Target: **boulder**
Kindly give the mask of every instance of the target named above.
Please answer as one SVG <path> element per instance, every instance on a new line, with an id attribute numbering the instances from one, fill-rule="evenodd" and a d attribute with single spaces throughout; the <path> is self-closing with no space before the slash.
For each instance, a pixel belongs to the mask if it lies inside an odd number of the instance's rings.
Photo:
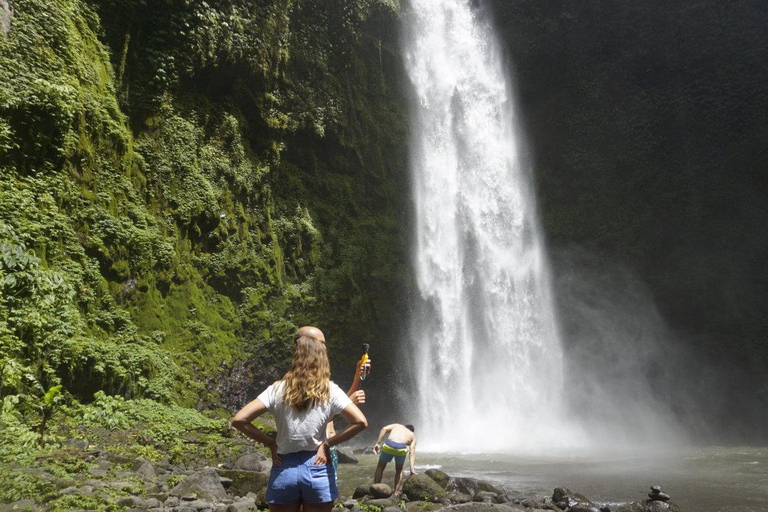
<path id="1" fill-rule="evenodd" d="M 680 512 L 680 509 L 677 505 L 670 501 L 662 501 L 649 499 L 647 500 L 639 501 L 622 507 L 617 510 L 617 512 Z"/>
<path id="2" fill-rule="evenodd" d="M 479 491 L 474 495 L 473 500 L 474 502 L 491 503 L 495 502 L 498 495 L 499 494 L 487 491 Z"/>
<path id="3" fill-rule="evenodd" d="M 237 459 L 232 468 L 232 469 L 239 470 L 259 472 L 270 472 L 272 465 L 272 461 L 267 459 L 265 454 L 261 452 L 256 452 L 254 453 L 244 455 Z"/>
<path id="4" fill-rule="evenodd" d="M 437 469 L 429 469 L 424 472 L 429 476 L 445 490 L 450 480 L 450 476 L 443 472 Z"/>
<path id="5" fill-rule="evenodd" d="M 520 510 L 520 508 L 501 504 L 494 504 L 475 502 L 462 504 L 445 507 L 441 510 L 449 510 L 457 512 L 511 512 Z"/>
<path id="6" fill-rule="evenodd" d="M 421 501 L 413 501 L 415 502 L 410 502 L 405 505 L 406 512 L 429 512 L 443 509 L 443 505 L 438 503 L 433 503 Z"/>
<path id="7" fill-rule="evenodd" d="M 269 477 L 268 473 L 259 472 L 244 470 L 229 470 L 217 469 L 216 472 L 221 478 L 230 480 L 231 482 L 227 488 L 230 493 L 236 496 L 246 496 L 249 492 L 258 493 L 266 488 Z M 225 487 L 223 483 L 221 487 Z"/>
<path id="8" fill-rule="evenodd" d="M 480 491 L 492 492 L 499 495 L 501 492 L 498 488 L 487 482 L 472 478 L 464 477 L 451 477 L 445 489 L 448 492 L 454 492 L 466 494 L 474 496 Z"/>
<path id="9" fill-rule="evenodd" d="M 368 494 L 374 498 L 387 498 L 391 496 L 393 491 L 389 485 L 382 483 L 371 484 Z"/>
<path id="10" fill-rule="evenodd" d="M 227 495 L 226 491 L 220 482 L 220 478 L 215 469 L 211 468 L 204 468 L 188 477 L 170 490 L 169 494 L 175 496 L 183 497 L 194 494 L 201 499 L 209 501 L 216 502 L 226 499 Z"/>
<path id="11" fill-rule="evenodd" d="M 390 498 L 381 498 L 377 499 L 372 499 L 365 501 L 366 505 L 374 506 L 383 509 L 388 507 L 397 506 L 397 501 Z"/>
<path id="12" fill-rule="evenodd" d="M 252 498 L 241 498 L 227 507 L 227 512 L 246 512 L 249 510 L 256 508 L 256 501 Z"/>
<path id="13" fill-rule="evenodd" d="M 359 463 L 358 459 L 354 455 L 352 450 L 348 448 L 337 448 L 338 462 L 340 464 L 355 464 Z"/>
<path id="14" fill-rule="evenodd" d="M 359 499 L 371 494 L 371 489 L 370 491 L 371 485 L 369 484 L 365 484 L 358 486 L 355 490 L 352 497 L 355 499 Z"/>
<path id="15" fill-rule="evenodd" d="M 446 491 L 439 486 L 432 478 L 425 474 L 413 474 L 406 479 L 403 485 L 403 493 L 407 496 L 410 501 L 427 501 L 435 503 L 444 501 L 446 497 Z"/>
<path id="16" fill-rule="evenodd" d="M 468 503 L 473 501 L 473 497 L 466 494 L 460 493 L 452 493 L 447 494 L 447 500 L 451 503 L 455 504 L 459 504 Z"/>
<path id="17" fill-rule="evenodd" d="M 132 467 L 132 471 L 140 478 L 145 479 L 151 479 L 155 477 L 156 473 L 153 465 L 148 461 L 144 459 L 139 459 L 134 462 Z"/>

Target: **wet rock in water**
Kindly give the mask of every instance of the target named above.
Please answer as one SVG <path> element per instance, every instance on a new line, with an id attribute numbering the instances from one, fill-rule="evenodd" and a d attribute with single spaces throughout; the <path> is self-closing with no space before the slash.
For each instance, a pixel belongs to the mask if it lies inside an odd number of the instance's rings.
<path id="1" fill-rule="evenodd" d="M 446 494 L 445 490 L 440 487 L 434 480 L 425 474 L 415 474 L 408 477 L 404 482 L 402 492 L 412 501 L 418 501 L 441 502 L 445 500 Z"/>
<path id="2" fill-rule="evenodd" d="M 337 448 L 338 460 L 339 464 L 356 464 L 360 462 L 354 456 L 352 450 L 345 448 Z"/>
<path id="3" fill-rule="evenodd" d="M 365 484 L 358 486 L 355 490 L 352 497 L 355 499 L 359 499 L 364 497 L 368 495 L 370 495 L 370 489 L 371 485 L 369 484 Z"/>
<path id="4" fill-rule="evenodd" d="M 651 491 L 648 495 L 651 500 L 663 501 L 667 501 L 671 499 L 669 495 L 661 491 L 661 487 L 657 485 L 651 486 Z"/>
<path id="5" fill-rule="evenodd" d="M 473 500 L 474 502 L 493 503 L 498 495 L 499 494 L 487 491 L 479 491 L 474 495 Z"/>
<path id="6" fill-rule="evenodd" d="M 425 474 L 432 478 L 439 485 L 444 489 L 447 487 L 451 477 L 447 474 L 437 469 L 429 469 L 425 471 Z"/>
<path id="7" fill-rule="evenodd" d="M 456 492 L 466 494 L 473 496 L 477 494 L 477 492 L 482 491 L 492 492 L 499 495 L 501 491 L 491 484 L 487 482 L 472 478 L 464 477 L 451 477 L 445 489 L 448 492 Z"/>
<path id="8" fill-rule="evenodd" d="M 386 484 L 382 483 L 377 483 L 371 485 L 367 493 L 374 498 L 387 498 L 392 495 L 392 490 L 390 486 Z"/>
<path id="9" fill-rule="evenodd" d="M 168 491 L 170 495 L 183 497 L 195 493 L 199 498 L 215 502 L 220 501 L 227 498 L 227 493 L 220 481 L 220 477 L 213 468 L 205 468 L 193 474 Z"/>
<path id="10" fill-rule="evenodd" d="M 473 497 L 469 495 L 461 493 L 449 493 L 447 496 L 448 501 L 454 504 L 459 504 L 468 503 L 473 501 Z"/>

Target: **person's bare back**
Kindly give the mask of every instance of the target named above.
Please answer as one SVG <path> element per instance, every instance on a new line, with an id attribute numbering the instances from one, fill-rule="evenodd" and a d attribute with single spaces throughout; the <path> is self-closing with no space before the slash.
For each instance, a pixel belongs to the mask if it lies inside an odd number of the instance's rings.
<path id="1" fill-rule="evenodd" d="M 392 424 L 384 428 L 386 429 L 391 428 L 388 439 L 396 442 L 404 444 L 409 445 L 415 440 L 415 434 L 410 430 L 403 425 L 399 424 Z"/>

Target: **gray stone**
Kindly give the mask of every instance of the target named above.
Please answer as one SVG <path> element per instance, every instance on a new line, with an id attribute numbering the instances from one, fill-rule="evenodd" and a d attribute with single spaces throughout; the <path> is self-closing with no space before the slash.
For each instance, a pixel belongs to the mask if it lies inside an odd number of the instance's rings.
<path id="1" fill-rule="evenodd" d="M 107 484 L 109 488 L 117 490 L 123 490 L 128 491 L 132 490 L 135 486 L 134 482 L 122 481 L 114 481 Z"/>
<path id="2" fill-rule="evenodd" d="M 671 499 L 670 495 L 667 494 L 663 492 L 659 491 L 660 492 L 652 492 L 648 494 L 649 498 L 653 499 L 651 500 L 667 501 Z"/>
<path id="3" fill-rule="evenodd" d="M 461 493 L 449 493 L 447 496 L 448 501 L 454 504 L 459 504 L 468 503 L 473 501 L 473 497 L 469 495 Z"/>
<path id="4" fill-rule="evenodd" d="M 498 495 L 498 493 L 494 493 L 489 491 L 479 491 L 474 495 L 473 500 L 474 502 L 493 503 Z"/>
<path id="5" fill-rule="evenodd" d="M 130 457 L 118 454 L 112 453 L 105 453 L 104 455 L 106 459 L 110 462 L 114 464 L 127 464 L 132 463 L 136 460 Z"/>
<path id="6" fill-rule="evenodd" d="M 398 503 L 396 501 L 389 498 L 380 498 L 376 499 L 370 499 L 364 502 L 366 505 L 370 505 L 378 507 L 382 509 L 390 506 L 394 506 Z"/>
<path id="7" fill-rule="evenodd" d="M 450 510 L 458 512 L 507 512 L 520 510 L 518 506 L 517 508 L 511 506 L 499 504 L 493 504 L 474 502 L 464 504 L 452 505 L 444 508 L 441 510 Z"/>
<path id="8" fill-rule="evenodd" d="M 392 495 L 392 490 L 390 486 L 386 484 L 382 483 L 371 484 L 368 494 L 374 498 L 386 498 Z"/>
<path id="9" fill-rule="evenodd" d="M 447 492 L 456 492 L 466 494 L 473 496 L 480 491 L 485 491 L 492 492 L 499 495 L 501 492 L 498 488 L 487 482 L 472 478 L 464 477 L 451 477 L 445 489 Z"/>
<path id="10" fill-rule="evenodd" d="M 391 506 L 383 508 L 382 512 L 401 512 L 400 508 L 396 506 Z"/>
<path id="11" fill-rule="evenodd" d="M 74 478 L 64 478 L 54 477 L 51 481 L 55 487 L 59 489 L 63 489 L 75 486 L 76 482 Z"/>
<path id="12" fill-rule="evenodd" d="M 183 496 L 194 493 L 201 499 L 213 502 L 217 502 L 221 501 L 227 497 L 227 493 L 221 483 L 220 478 L 215 469 L 211 468 L 205 468 L 189 476 L 170 490 L 169 494 L 177 496 Z"/>
<path id="13" fill-rule="evenodd" d="M 156 472 L 154 467 L 152 463 L 146 460 L 142 459 L 137 459 L 134 463 L 132 467 L 132 471 L 140 478 L 145 479 L 151 479 L 156 477 Z"/>
<path id="14" fill-rule="evenodd" d="M 244 512 L 256 506 L 256 501 L 252 498 L 245 498 L 237 501 L 229 505 L 226 512 Z"/>
<path id="15" fill-rule="evenodd" d="M 198 499 L 198 500 L 187 502 L 185 505 L 188 507 L 192 508 L 197 511 L 208 510 L 212 509 L 212 505 L 209 501 L 202 499 Z"/>
<path id="16" fill-rule="evenodd" d="M 364 484 L 359 486 L 354 490 L 353 497 L 355 499 L 359 499 L 364 497 L 365 496 L 370 495 L 370 490 L 371 486 L 369 483 L 368 485 Z"/>
<path id="17" fill-rule="evenodd" d="M 228 509 L 230 505 L 226 504 L 218 504 L 214 505 L 213 510 L 215 512 L 227 512 Z"/>
<path id="18" fill-rule="evenodd" d="M 350 509 L 356 505 L 358 505 L 358 503 L 356 500 L 352 499 L 347 499 L 349 500 L 345 500 L 342 504 L 344 507 Z"/>
<path id="19" fill-rule="evenodd" d="M 118 506 L 127 507 L 139 508 L 143 506 L 145 502 L 141 498 L 134 496 L 129 496 L 121 498 L 117 501 Z M 147 508 L 149 507 L 144 507 Z"/>
<path id="20" fill-rule="evenodd" d="M 37 505 L 35 501 L 30 499 L 26 499 L 6 504 L 0 504 L 0 512 L 23 511 L 33 510 L 35 511 L 44 509 L 41 506 Z"/>
<path id="21" fill-rule="evenodd" d="M 353 456 L 353 451 L 348 448 L 337 448 L 338 460 L 339 464 L 355 464 L 359 463 L 358 459 Z"/>
<path id="22" fill-rule="evenodd" d="M 98 477 L 105 477 L 107 474 L 107 469 L 91 468 L 87 471 L 93 476 Z"/>
<path id="23" fill-rule="evenodd" d="M 232 469 L 237 470 L 260 472 L 270 472 L 272 464 L 271 460 L 267 460 L 265 454 L 261 452 L 254 452 L 256 453 L 247 454 L 240 457 L 234 464 Z"/>
<path id="24" fill-rule="evenodd" d="M 221 485 L 226 488 L 228 492 L 236 496 L 245 496 L 249 493 L 253 493 L 258 494 L 263 492 L 266 488 L 269 476 L 268 473 L 250 471 L 246 470 L 229 470 L 217 469 L 216 471 L 220 478 Z M 228 486 L 223 483 L 227 480 L 230 482 Z"/>

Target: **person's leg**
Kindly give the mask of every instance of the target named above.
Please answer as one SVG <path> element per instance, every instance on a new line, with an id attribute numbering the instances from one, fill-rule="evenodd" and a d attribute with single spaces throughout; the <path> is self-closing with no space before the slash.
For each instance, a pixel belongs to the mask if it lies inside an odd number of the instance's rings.
<path id="1" fill-rule="evenodd" d="M 375 471 L 374 479 L 374 483 L 380 483 L 382 480 L 383 476 L 383 472 L 386 467 L 388 463 L 388 462 L 380 460 L 379 461 L 377 467 Z"/>
<path id="2" fill-rule="evenodd" d="M 303 503 L 303 512 L 329 512 L 332 510 L 334 502 L 330 501 L 325 503 Z"/>
<path id="3" fill-rule="evenodd" d="M 397 497 L 400 495 L 402 483 L 403 471 L 404 464 L 396 462 L 395 469 L 395 474 L 394 483 L 395 481 L 394 493 Z"/>
<path id="4" fill-rule="evenodd" d="M 291 504 L 270 504 L 269 507 L 270 512 L 299 512 L 301 507 L 301 503 L 293 503 Z M 306 505 L 305 505 L 304 509 L 307 510 Z"/>

